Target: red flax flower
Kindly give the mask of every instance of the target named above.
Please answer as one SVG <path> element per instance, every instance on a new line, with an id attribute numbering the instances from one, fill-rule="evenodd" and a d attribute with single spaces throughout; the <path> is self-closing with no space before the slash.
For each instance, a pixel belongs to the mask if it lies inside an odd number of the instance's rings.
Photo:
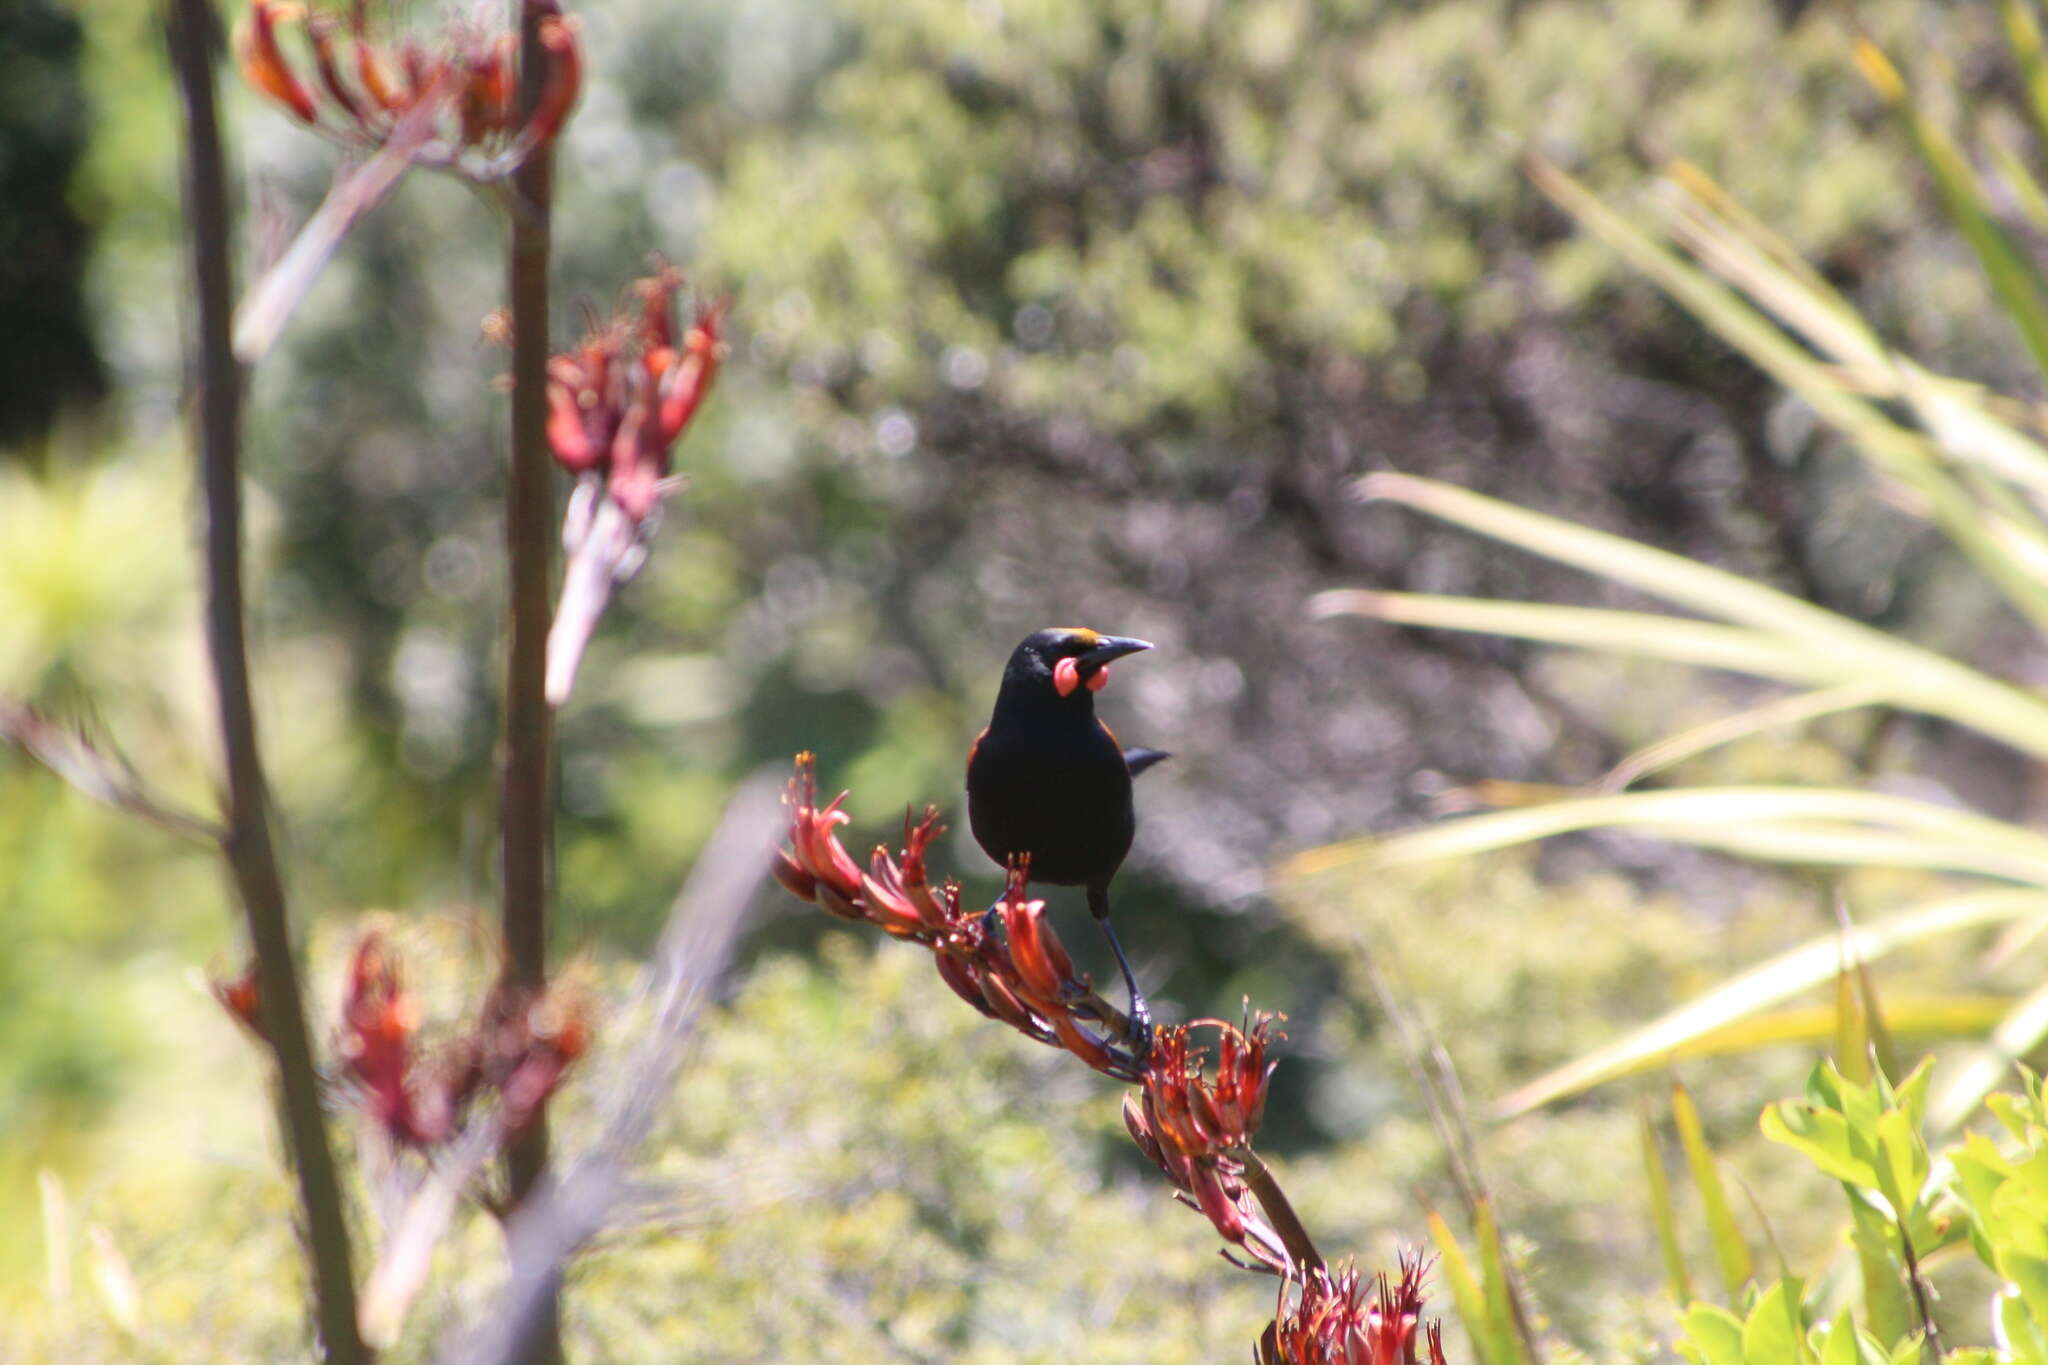
<path id="1" fill-rule="evenodd" d="M 547 69 L 541 97 L 528 118 L 518 113 L 520 77 L 516 37 L 454 26 L 431 48 L 410 37 L 396 40 L 372 34 L 365 0 L 352 0 L 346 19 L 282 0 L 252 0 L 236 38 L 236 54 L 244 80 L 299 121 L 351 146 L 374 149 L 401 142 L 412 159 L 448 167 L 479 180 L 501 179 L 558 135 L 581 90 L 582 67 L 575 23 L 547 0 L 538 33 Z M 287 53 L 283 29 L 303 30 L 302 54 L 296 63 Z"/>
<path id="2" fill-rule="evenodd" d="M 1098 1070 L 1141 1087 L 1124 1101 L 1124 1114 L 1131 1136 L 1174 1185 L 1179 1199 L 1202 1212 L 1233 1249 L 1222 1254 L 1241 1268 L 1283 1277 L 1281 1308 L 1260 1346 L 1260 1365 L 1307 1362 L 1419 1365 L 1412 1350 L 1419 1306 L 1420 1267 L 1405 1267 L 1400 1294 L 1364 1308 L 1354 1272 L 1331 1275 L 1283 1191 L 1252 1148 L 1264 1111 L 1274 1065 L 1267 1056 L 1281 1016 L 1248 1011 L 1241 1027 L 1212 1019 L 1166 1028 L 1144 1038 L 1077 973 L 1038 901 L 1027 898 L 1028 863 L 1012 866 L 1002 899 L 985 913 L 963 912 L 958 884 L 930 882 L 925 854 L 940 831 L 936 809 L 906 820 L 901 852 L 877 845 L 864 868 L 839 841 L 845 795 L 820 803 L 812 754 L 802 753 L 785 795 L 790 840 L 773 862 L 774 876 L 790 893 L 844 919 L 867 923 L 928 948 L 945 983 L 975 1008 L 1042 1043 L 1063 1048 Z M 1284 1313 L 1290 1285 L 1304 1285 L 1295 1316 Z M 1430 1365 L 1444 1365 L 1432 1328 Z M 1194 1041 L 1204 1031 L 1214 1031 L 1213 1049 Z"/>
<path id="3" fill-rule="evenodd" d="M 1098 1071 L 1132 1082 L 1145 1075 L 1145 1064 L 1129 1046 L 1133 1033 L 1128 1018 L 1095 993 L 1087 978 L 1078 974 L 1046 915 L 1044 902 L 1025 898 L 1026 867 L 1012 868 L 1003 898 L 986 914 L 962 910 L 960 887 L 950 879 L 935 887 L 929 879 L 924 854 L 942 829 L 932 808 L 917 822 L 906 817 L 901 854 L 877 845 L 864 869 L 841 844 L 835 830 L 849 819 L 839 808 L 846 794 L 820 805 L 813 757 L 807 752 L 797 757 L 797 773 L 784 796 L 790 819 L 790 847 L 779 852 L 772 871 L 791 894 L 846 919 L 873 924 L 893 936 L 916 942 L 933 952 L 938 972 L 946 984 L 976 1009 L 1039 1042 L 1069 1051 Z"/>
<path id="4" fill-rule="evenodd" d="M 588 1049 L 592 1031 L 587 1000 L 581 993 L 559 982 L 545 992 L 501 980 L 486 997 L 479 1021 L 470 1034 L 455 1041 L 443 1071 L 448 1106 L 457 1111 L 484 1090 L 499 1094 L 501 1124 L 508 1135 L 516 1136 L 532 1125 L 567 1071 Z"/>
<path id="5" fill-rule="evenodd" d="M 1243 1028 L 1212 1019 L 1162 1029 L 1155 1039 L 1142 1076 L 1139 1096 L 1126 1096 L 1123 1115 L 1133 1138 L 1175 1186 L 1181 1199 L 1202 1211 L 1222 1237 L 1251 1257 L 1247 1268 L 1286 1274 L 1294 1270 L 1283 1236 L 1272 1225 L 1248 1179 L 1252 1143 L 1262 1116 L 1273 1065 L 1265 1059 L 1279 1016 L 1263 1013 L 1248 1018 Z M 1196 1028 L 1215 1029 L 1218 1038 L 1215 1077 L 1204 1072 L 1205 1050 L 1192 1046 L 1191 1035 Z"/>
<path id="6" fill-rule="evenodd" d="M 633 305 L 590 331 L 578 346 L 549 360 L 547 437 L 557 461 L 579 481 L 566 510 L 562 537 L 568 556 L 561 599 L 549 640 L 546 691 L 550 703 L 559 707 L 568 696 L 584 649 L 614 591 L 632 579 L 644 562 L 661 499 L 680 485 L 670 474 L 671 453 L 709 391 L 725 350 L 720 335 L 724 304 L 700 305 L 689 328 L 678 337 L 674 299 L 682 274 L 667 265 L 632 286 Z"/>
<path id="7" fill-rule="evenodd" d="M 257 962 L 252 958 L 240 976 L 232 979 L 210 978 L 208 984 L 211 992 L 226 1011 L 259 1040 L 268 1041 L 267 1029 L 262 1016 L 261 996 Z"/>
<path id="8" fill-rule="evenodd" d="M 421 1145 L 447 1137 L 437 1126 L 424 1126 L 415 1107 L 413 1088 L 413 1040 L 420 1018 L 415 1000 L 404 988 L 396 961 L 386 952 L 381 934 L 372 931 L 361 937 L 351 963 L 336 1048 L 348 1077 L 359 1088 L 364 1108 L 373 1121 L 401 1145 Z"/>
<path id="9" fill-rule="evenodd" d="M 588 1051 L 593 1031 L 588 1000 L 582 991 L 559 980 L 544 993 L 502 982 L 488 993 L 476 1022 L 424 1059 L 416 1043 L 422 1013 L 382 932 L 363 933 L 351 958 L 333 1048 L 349 1093 L 375 1127 L 398 1147 L 424 1150 L 443 1146 L 461 1134 L 467 1114 L 482 1101 L 494 1098 L 500 1137 L 510 1138 L 532 1125 L 571 1067 Z M 212 991 L 230 1015 L 262 1037 L 260 1001 L 253 965 L 240 979 L 212 981 Z"/>
<path id="10" fill-rule="evenodd" d="M 1255 1365 L 1424 1365 L 1444 1365 L 1440 1323 L 1423 1321 L 1423 1261 L 1403 1258 L 1398 1286 L 1391 1286 L 1384 1273 L 1367 1282 L 1352 1266 L 1316 1270 L 1303 1282 L 1297 1304 L 1288 1312 L 1286 1301 L 1291 1284 L 1283 1284 L 1274 1320 L 1266 1329 L 1255 1351 Z"/>

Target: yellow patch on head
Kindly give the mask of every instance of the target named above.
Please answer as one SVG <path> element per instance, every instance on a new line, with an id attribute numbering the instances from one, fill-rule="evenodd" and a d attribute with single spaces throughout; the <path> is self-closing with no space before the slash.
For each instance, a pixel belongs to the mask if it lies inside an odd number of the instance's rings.
<path id="1" fill-rule="evenodd" d="M 1069 627 L 1055 628 L 1076 642 L 1087 645 L 1093 645 L 1101 639 L 1100 633 L 1087 628 Z"/>

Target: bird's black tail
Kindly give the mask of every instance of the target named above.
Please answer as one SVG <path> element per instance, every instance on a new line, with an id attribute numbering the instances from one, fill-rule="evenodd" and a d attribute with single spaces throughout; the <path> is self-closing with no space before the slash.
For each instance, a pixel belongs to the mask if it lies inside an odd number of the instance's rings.
<path id="1" fill-rule="evenodd" d="M 1123 750 L 1123 756 L 1130 773 L 1134 777 L 1172 756 L 1169 752 L 1144 747 L 1134 746 Z"/>

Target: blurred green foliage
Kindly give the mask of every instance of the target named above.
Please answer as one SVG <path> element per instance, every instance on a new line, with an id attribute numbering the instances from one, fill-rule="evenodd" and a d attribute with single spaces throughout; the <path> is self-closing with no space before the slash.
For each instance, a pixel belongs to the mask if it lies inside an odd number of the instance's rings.
<path id="1" fill-rule="evenodd" d="M 1148 785 L 1127 937 L 1185 1014 L 1232 1013 L 1240 988 L 1297 1017 L 1274 1106 L 1290 1190 L 1325 1243 L 1382 1263 L 1424 1236 L 1414 1188 L 1450 1209 L 1439 1145 L 1382 1033 L 1352 936 L 1392 956 L 1477 1096 L 1565 1060 L 1748 956 L 1797 938 L 1778 890 L 1700 861 L 1633 859 L 1640 884 L 1509 859 L 1430 879 L 1289 891 L 1285 916 L 1247 903 L 1272 852 L 1415 814 L 1434 789 L 1411 776 L 1598 762 L 1587 713 L 1654 729 L 1697 697 L 1401 639 L 1361 643 L 1300 619 L 1309 591 L 1359 574 L 1461 591 L 1529 577 L 1470 552 L 1356 526 L 1339 493 L 1353 474 L 1390 464 L 1454 477 L 1727 559 L 1854 613 L 1973 620 L 1973 597 L 1920 598 L 1931 551 L 1836 495 L 1846 476 L 1769 404 L 1763 387 L 1531 194 L 1515 168 L 1526 139 L 1610 192 L 1671 155 L 1702 163 L 1886 322 L 2002 373 L 1981 290 L 1910 193 L 1831 19 L 1784 4 L 1060 0 L 747 0 L 721 9 L 618 0 L 585 13 L 592 80 L 561 159 L 562 295 L 604 302 L 659 249 L 734 298 L 735 355 L 681 462 L 692 483 L 600 638 L 561 730 L 560 944 L 612 962 L 641 948 L 736 775 L 814 747 L 875 834 L 911 802 L 956 805 L 960 757 L 1013 639 L 1054 619 L 1132 630 L 1168 644 L 1105 703 L 1129 737 L 1178 754 Z M 1118 1136 L 1114 1092 L 984 1027 L 896 954 L 782 915 L 717 1017 L 656 1151 L 683 1194 L 677 1222 L 608 1244 L 572 1287 L 570 1333 L 581 1358 L 1205 1359 L 1256 1334 L 1270 1286 L 1232 1275 Z M 356 911 L 396 906 L 422 934 L 432 908 L 488 899 L 500 592 L 497 354 L 477 326 L 499 300 L 495 212 L 456 186 L 419 176 L 351 238 L 253 387 L 251 445 L 260 705 L 296 891 L 323 978 Z M 0 771 L 0 1037 L 0 1226 L 30 1227 L 38 1168 L 58 1174 L 75 1216 L 65 1298 L 20 1236 L 0 1249 L 10 1359 L 280 1359 L 302 1349 L 286 1208 L 255 1062 L 189 976 L 234 941 L 211 860 L 97 809 L 12 759 Z M 100 0 L 79 12 L 92 125 L 69 195 L 94 231 L 90 316 L 113 384 L 102 446 L 59 434 L 39 469 L 0 463 L 0 689 L 104 732 L 169 794 L 202 805 L 210 794 L 177 402 L 181 316 L 174 130 L 150 4 Z M 1589 1354 L 1648 1359 L 1660 1316 L 1642 1202 L 1633 1113 L 1604 1096 L 1486 1134 L 1488 1171 L 1549 1331 Z M 251 218 L 244 273 L 272 256 L 323 191 L 335 154 L 244 94 L 230 97 Z M 1987 11 L 1875 0 L 1857 18 L 1888 45 L 1937 44 L 1974 80 Z M 1789 1054 L 1691 1073 L 1717 1144 L 1749 1128 L 1758 1085 L 1804 1068 Z M 489 1284 L 495 1255 L 482 1225 L 455 1249 L 402 1359 Z M 1794 1253 L 1812 1192 L 1767 1151 L 1744 1167 Z M 1722 757 L 1727 765 L 1854 764 L 1861 734 Z M 109 1315 L 124 1262 L 137 1287 L 132 1333 Z M 1683 881 L 1694 913 L 1640 889 Z"/>
<path id="2" fill-rule="evenodd" d="M 1876 1365 L 1923 1360 L 1929 1353 L 1967 1365 L 2048 1359 L 2048 1278 L 2044 1278 L 2048 1203 L 2048 1123 L 2038 1075 L 2021 1069 L 2022 1092 L 1990 1095 L 1987 1106 L 2003 1133 L 1976 1132 L 1936 1157 L 1926 1136 L 1929 1068 L 1923 1063 L 1895 1084 L 1864 1061 L 1860 1083 L 1824 1061 L 1811 1072 L 1801 1098 L 1777 1101 L 1762 1113 L 1763 1134 L 1807 1157 L 1822 1176 L 1838 1181 L 1849 1203 L 1864 1286 L 1857 1314 L 1830 1276 L 1802 1279 L 1781 1265 L 1781 1278 L 1751 1286 L 1734 1311 L 1705 1301 L 1689 1305 L 1677 1349 L 1695 1365 Z M 1943 1252 L 1967 1243 L 1999 1286 L 1986 1297 L 1980 1282 L 1966 1295 L 1941 1295 L 1916 1280 Z M 1958 1320 L 1969 1322 L 1958 1343 Z"/>
<path id="3" fill-rule="evenodd" d="M 571 1279 L 569 1342 L 578 1359 L 888 1359 L 1209 1361 L 1252 1339 L 1272 1310 L 1273 1282 L 1225 1266 L 1206 1220 L 1177 1204 L 1122 1131 L 1118 1087 L 981 1019 L 948 992 L 917 949 L 835 929 L 815 956 L 773 955 L 736 980 L 729 1005 L 709 1014 L 645 1170 L 663 1191 L 647 1223 L 607 1236 Z M 1423 1202 L 1454 1208 L 1439 1145 L 1355 964 L 1349 935 L 1363 931 L 1386 967 L 1408 983 L 1442 983 L 1417 997 L 1477 1096 L 1523 1066 L 1553 1065 L 1608 1027 L 1612 1010 L 1689 991 L 1731 943 L 1781 942 L 1787 927 L 1768 915 L 1713 930 L 1606 877 L 1566 891 L 1541 886 L 1526 858 L 1501 857 L 1464 873 L 1386 881 L 1367 897 L 1304 889 L 1292 907 L 1347 965 L 1339 1003 L 1320 1020 L 1291 1024 L 1275 1089 L 1314 1085 L 1314 1103 L 1343 1140 L 1275 1163 L 1324 1249 L 1378 1265 L 1423 1242 Z M 203 993 L 159 964 L 135 988 L 154 1035 L 147 1078 L 122 1086 L 97 1140 L 65 1168 L 69 1298 L 57 1302 L 30 1264 L 0 1294 L 14 1360 L 280 1359 L 298 1350 L 300 1288 L 255 1052 Z M 1647 1352 L 1661 1316 L 1636 1164 L 1632 1108 L 1612 1097 L 1522 1121 L 1483 1139 L 1488 1170 L 1552 1333 L 1606 1359 Z M 485 929 L 470 915 L 416 913 L 384 924 L 422 997 L 429 1038 L 474 1005 Z M 395 1360 L 425 1359 L 454 1316 L 479 1310 L 502 1270 L 490 1220 L 475 1213 L 445 1248 Z M 1695 1077 L 1729 1102 L 1708 1115 L 1718 1139 L 1734 1144 L 1752 1120 L 1736 1109 L 1759 1084 L 1795 1085 L 1805 1059 L 1793 1050 L 1772 1059 L 1700 1066 Z M 356 923 L 330 919 L 312 944 L 314 1008 L 330 1019 Z M 137 1290 L 133 1332 L 118 1327 L 100 1284 L 98 1240 L 114 1248 Z M 603 1096 L 572 1083 L 557 1117 L 564 1151 L 576 1151 Z M 1575 957 L 1567 986 L 1553 963 L 1526 961 L 1523 942 L 1561 942 L 1583 932 L 1603 951 Z M 1757 1189 L 1777 1213 L 1803 1198 L 1764 1161 Z M 589 969 L 608 1000 L 628 976 L 622 964 Z"/>

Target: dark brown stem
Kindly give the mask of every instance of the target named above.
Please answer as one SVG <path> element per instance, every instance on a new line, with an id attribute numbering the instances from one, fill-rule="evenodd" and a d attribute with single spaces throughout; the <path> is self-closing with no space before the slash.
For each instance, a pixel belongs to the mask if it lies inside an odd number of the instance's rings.
<path id="1" fill-rule="evenodd" d="M 507 950 L 506 975 L 515 984 L 538 991 L 545 982 L 551 801 L 552 714 L 544 695 L 546 641 L 550 623 L 550 569 L 555 530 L 549 454 L 545 438 L 549 292 L 551 148 L 541 145 L 514 176 L 508 259 L 508 286 L 512 336 L 511 441 L 506 515 L 510 629 L 504 707 L 500 816 L 503 931 Z M 551 61 L 539 35 L 540 20 L 554 9 L 546 0 L 516 0 L 521 46 L 521 109 L 530 113 L 539 102 Z M 548 1139 L 544 1117 L 508 1150 L 507 1175 L 512 1204 L 516 1208 L 540 1182 L 547 1163 Z M 543 1307 L 530 1360 L 549 1362 L 561 1359 L 557 1306 L 551 1294 Z"/>
<path id="2" fill-rule="evenodd" d="M 1298 1272 L 1307 1273 L 1324 1268 L 1325 1262 L 1283 1191 L 1260 1157 L 1249 1148 L 1241 1148 L 1230 1154 L 1243 1166 L 1243 1177 L 1246 1187 L 1258 1201 Z"/>
<path id="3" fill-rule="evenodd" d="M 197 291 L 197 432 L 206 520 L 207 642 L 215 678 L 226 773 L 228 818 L 221 844 L 243 907 L 256 962 L 265 1028 L 277 1064 L 279 1117 L 298 1187 L 311 1267 L 320 1342 L 325 1361 L 345 1365 L 371 1359 L 358 1331 L 348 1232 L 333 1157 L 330 1151 L 288 927 L 286 900 L 270 832 L 247 666 L 240 554 L 239 435 L 241 377 L 230 341 L 232 298 L 227 177 L 216 107 L 212 65 L 218 37 L 213 10 L 206 0 L 169 0 L 166 30 L 188 129 L 186 207 Z"/>
<path id="4" fill-rule="evenodd" d="M 1936 1362 L 1940 1362 L 1945 1354 L 1939 1330 L 1932 1313 L 1925 1286 L 1903 1212 L 1899 1221 L 1901 1247 L 1909 1282 L 1929 1347 Z"/>

